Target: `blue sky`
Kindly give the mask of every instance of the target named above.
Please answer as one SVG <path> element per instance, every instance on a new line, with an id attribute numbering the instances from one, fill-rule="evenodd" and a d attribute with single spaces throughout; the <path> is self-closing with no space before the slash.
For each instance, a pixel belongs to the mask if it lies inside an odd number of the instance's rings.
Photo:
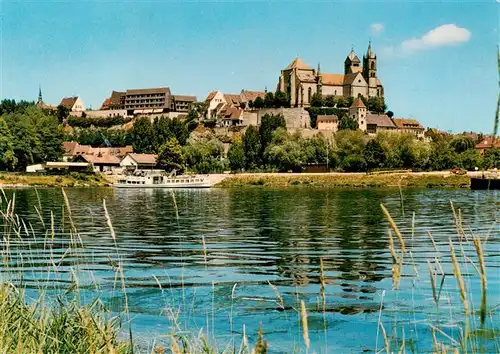
<path id="1" fill-rule="evenodd" d="M 298 55 L 314 68 L 320 61 L 322 72 L 341 73 L 345 57 L 353 45 L 359 56 L 365 53 L 369 38 L 378 57 L 378 74 L 385 87 L 386 103 L 396 116 L 418 118 L 424 125 L 457 132 L 468 130 L 491 132 L 498 89 L 498 76 L 496 68 L 496 47 L 499 40 L 499 4 L 493 0 L 484 2 L 391 2 L 369 1 L 359 2 L 239 1 L 196 2 L 164 1 L 22 1 L 2 0 L 1 5 L 1 58 L 0 97 L 35 100 L 41 83 L 45 102 L 57 105 L 63 96 L 80 95 L 87 106 L 97 109 L 112 90 L 169 86 L 175 94 L 192 94 L 203 100 L 210 90 L 218 89 L 228 93 L 239 93 L 242 88 L 253 90 L 275 90 L 280 72 Z"/>

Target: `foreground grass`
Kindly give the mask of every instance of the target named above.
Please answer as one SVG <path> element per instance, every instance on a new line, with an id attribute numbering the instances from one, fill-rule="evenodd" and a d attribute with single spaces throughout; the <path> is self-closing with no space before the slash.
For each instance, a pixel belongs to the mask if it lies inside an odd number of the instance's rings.
<path id="1" fill-rule="evenodd" d="M 429 174 L 395 173 L 383 174 L 338 174 L 295 174 L 291 175 L 283 174 L 253 174 L 231 175 L 215 186 L 225 188 L 249 186 L 280 187 L 297 186 L 322 187 L 396 187 L 435 188 L 445 187 L 458 188 L 468 187 L 470 183 L 469 177 L 465 175 L 457 175 L 447 174 L 443 175 Z"/>
<path id="2" fill-rule="evenodd" d="M 25 186 L 35 186 L 58 187 L 67 187 L 90 186 L 98 186 L 107 184 L 108 182 L 99 175 L 89 175 L 78 173 L 72 173 L 65 175 L 39 175 L 18 173 L 0 172 L 0 187 Z"/>

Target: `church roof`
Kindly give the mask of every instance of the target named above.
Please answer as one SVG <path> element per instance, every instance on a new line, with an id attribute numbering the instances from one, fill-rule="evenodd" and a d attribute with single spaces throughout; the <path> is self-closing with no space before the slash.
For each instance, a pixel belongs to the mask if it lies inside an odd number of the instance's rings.
<path id="1" fill-rule="evenodd" d="M 358 75 L 363 76 L 358 73 L 356 72 L 357 73 L 353 73 L 345 74 L 344 77 L 344 85 L 351 85 L 358 76 Z"/>
<path id="2" fill-rule="evenodd" d="M 344 74 L 335 74 L 321 73 L 322 84 L 325 85 L 338 86 L 342 86 L 344 83 Z"/>
<path id="3" fill-rule="evenodd" d="M 352 49 L 348 55 L 346 59 L 346 61 L 348 61 L 360 63 L 360 60 L 356 54 L 353 49 Z"/>
<path id="4" fill-rule="evenodd" d="M 284 69 L 287 70 L 296 69 L 309 70 L 313 70 L 311 67 L 304 62 L 298 57 L 297 57 Z"/>
<path id="5" fill-rule="evenodd" d="M 366 108 L 366 107 L 362 100 L 358 97 L 359 98 L 356 98 L 351 106 L 351 108 Z"/>
<path id="6" fill-rule="evenodd" d="M 301 82 L 316 82 L 316 78 L 313 74 L 312 72 L 304 72 L 300 71 L 296 73 L 298 74 L 297 75 Z"/>

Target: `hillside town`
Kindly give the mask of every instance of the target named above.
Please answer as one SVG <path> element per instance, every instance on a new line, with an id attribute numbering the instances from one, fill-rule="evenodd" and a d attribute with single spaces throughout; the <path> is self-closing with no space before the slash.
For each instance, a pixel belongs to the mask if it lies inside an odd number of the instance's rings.
<path id="1" fill-rule="evenodd" d="M 298 56 L 280 71 L 275 90 L 258 91 L 243 89 L 238 93 L 214 89 L 201 99 L 193 95 L 179 94 L 167 86 L 154 88 L 118 88 L 104 98 L 98 110 L 89 109 L 81 96 L 63 97 L 57 105 L 45 103 L 40 86 L 35 106 L 47 116 L 57 116 L 64 129 L 62 145 L 57 154 L 38 158 L 26 156 L 4 158 L 3 169 L 24 168 L 28 172 L 61 171 L 90 171 L 109 174 L 124 174 L 134 169 L 173 168 L 183 170 L 187 168 L 198 172 L 247 171 L 260 170 L 295 171 L 320 170 L 361 171 L 380 168 L 409 168 L 425 170 L 444 169 L 452 167 L 475 168 L 483 163 L 477 162 L 489 151 L 499 146 L 491 137 L 468 133 L 456 136 L 430 128 L 426 130 L 416 117 L 395 116 L 385 105 L 384 88 L 378 70 L 378 59 L 370 42 L 361 59 L 353 49 L 346 55 L 342 73 L 327 73 L 322 71 L 319 63 L 315 70 Z M 172 153 L 172 149 L 176 151 L 173 165 L 161 163 L 159 155 Z M 448 148 L 438 144 L 442 139 L 449 142 Z M 252 138 L 260 141 L 253 147 Z M 360 144 L 358 148 L 351 146 L 356 141 Z M 343 149 L 342 140 L 349 141 Z"/>

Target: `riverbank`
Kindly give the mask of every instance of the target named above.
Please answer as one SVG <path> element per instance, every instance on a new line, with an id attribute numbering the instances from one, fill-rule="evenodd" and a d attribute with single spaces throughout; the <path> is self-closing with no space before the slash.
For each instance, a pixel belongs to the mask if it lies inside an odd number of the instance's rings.
<path id="1" fill-rule="evenodd" d="M 53 187 L 75 187 L 98 186 L 104 186 L 109 185 L 109 182 L 103 177 L 99 175 L 90 175 L 78 173 L 72 173 L 65 175 L 39 175 L 4 172 L 0 172 L 0 188 L 18 188 L 34 186 Z"/>
<path id="2" fill-rule="evenodd" d="M 440 172 L 418 173 L 404 172 L 406 173 L 391 173 L 377 174 L 355 173 L 320 173 L 300 174 L 272 173 L 238 174 L 230 175 L 225 179 L 216 185 L 216 187 L 224 188 L 228 188 L 250 186 L 275 187 L 304 186 L 307 187 L 351 187 L 355 188 L 372 187 L 386 187 L 421 188 L 468 188 L 470 184 L 470 178 L 466 175 L 454 175 L 448 172 Z"/>

